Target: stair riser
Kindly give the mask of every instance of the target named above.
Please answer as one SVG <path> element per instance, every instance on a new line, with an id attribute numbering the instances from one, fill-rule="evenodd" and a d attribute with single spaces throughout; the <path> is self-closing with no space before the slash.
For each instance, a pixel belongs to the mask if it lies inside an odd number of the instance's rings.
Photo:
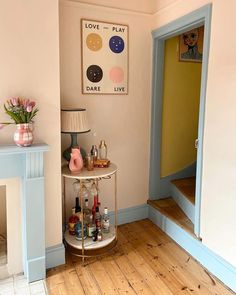
<path id="1" fill-rule="evenodd" d="M 172 184 L 171 187 L 171 195 L 172 197 L 179 206 L 184 212 L 187 216 L 192 222 L 194 225 L 195 219 L 195 207 L 181 192 L 177 189 L 175 185 Z"/>

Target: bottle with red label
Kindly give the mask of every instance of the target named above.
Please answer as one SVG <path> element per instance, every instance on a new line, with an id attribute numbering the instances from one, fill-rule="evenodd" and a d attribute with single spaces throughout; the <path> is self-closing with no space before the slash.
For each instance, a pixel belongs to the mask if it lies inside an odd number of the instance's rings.
<path id="1" fill-rule="evenodd" d="M 72 208 L 72 215 L 70 216 L 68 226 L 69 234 L 74 235 L 75 235 L 75 226 L 76 224 L 79 220 L 78 216 L 75 213 L 75 208 Z"/>
<path id="2" fill-rule="evenodd" d="M 91 189 L 91 195 L 93 196 L 94 200 L 93 206 L 92 209 L 92 213 L 95 220 L 96 207 L 98 207 L 100 205 L 98 195 L 98 191 L 97 187 L 95 183 L 93 183 Z"/>

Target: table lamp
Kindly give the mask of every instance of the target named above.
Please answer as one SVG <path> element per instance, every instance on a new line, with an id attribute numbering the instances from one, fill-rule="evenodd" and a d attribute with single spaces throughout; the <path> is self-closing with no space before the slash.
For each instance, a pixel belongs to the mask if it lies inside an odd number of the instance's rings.
<path id="1" fill-rule="evenodd" d="M 71 136 L 71 144 L 63 153 L 63 157 L 68 161 L 70 161 L 71 148 L 74 147 L 78 146 L 77 139 L 77 135 L 81 133 L 86 133 L 90 131 L 90 130 L 88 126 L 87 115 L 86 109 L 80 108 L 76 109 L 62 109 L 61 112 L 61 132 L 66 134 L 70 134 Z M 84 159 L 86 155 L 86 154 L 85 150 L 80 147 L 81 154 Z"/>

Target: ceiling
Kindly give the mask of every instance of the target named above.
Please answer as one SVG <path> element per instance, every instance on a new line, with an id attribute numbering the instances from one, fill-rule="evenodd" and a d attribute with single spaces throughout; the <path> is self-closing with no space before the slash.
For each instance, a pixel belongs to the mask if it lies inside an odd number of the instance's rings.
<path id="1" fill-rule="evenodd" d="M 114 0 L 69 0 L 71 1 L 78 2 L 95 5 L 107 7 L 112 8 L 127 10 L 136 12 L 140 12 L 149 14 L 153 14 L 162 9 L 177 1 L 178 0 L 118 0 L 120 1 Z"/>

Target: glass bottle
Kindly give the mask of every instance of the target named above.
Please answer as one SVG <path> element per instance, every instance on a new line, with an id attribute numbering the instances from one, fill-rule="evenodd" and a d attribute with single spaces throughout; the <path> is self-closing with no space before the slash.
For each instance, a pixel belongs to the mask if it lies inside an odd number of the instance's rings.
<path id="1" fill-rule="evenodd" d="M 85 201 L 85 205 L 83 210 L 84 214 L 84 219 L 87 224 L 90 220 L 91 210 L 89 207 L 88 197 L 87 199 L 86 197 Z"/>
<path id="2" fill-rule="evenodd" d="M 101 229 L 101 215 L 99 211 L 99 207 L 98 206 L 96 207 L 95 220 L 96 228 L 97 230 Z"/>
<path id="3" fill-rule="evenodd" d="M 89 223 L 87 225 L 87 236 L 89 237 L 93 237 L 94 233 L 96 230 L 96 226 L 94 222 L 93 221 L 93 216 L 91 213 Z"/>
<path id="4" fill-rule="evenodd" d="M 92 209 L 92 213 L 95 220 L 96 208 L 97 206 L 98 208 L 98 195 L 94 195 L 94 201 Z"/>
<path id="5" fill-rule="evenodd" d="M 101 229 L 99 229 L 97 235 L 97 239 L 98 241 L 102 241 L 103 239 L 103 237 Z"/>
<path id="6" fill-rule="evenodd" d="M 81 208 L 80 204 L 79 197 L 76 197 L 75 211 L 75 215 L 79 218 L 80 221 L 81 219 Z"/>
<path id="7" fill-rule="evenodd" d="M 94 201 L 93 205 L 92 210 L 93 217 L 95 217 L 96 209 L 96 207 L 100 205 L 98 197 L 98 190 L 96 184 L 93 182 L 91 189 L 91 194 L 93 197 Z"/>
<path id="8" fill-rule="evenodd" d="M 107 146 L 105 142 L 105 140 L 101 140 L 99 147 L 99 159 L 107 159 Z"/>
<path id="9" fill-rule="evenodd" d="M 94 161 L 96 161 L 98 157 L 98 150 L 96 145 L 92 145 L 92 148 L 90 154 L 91 152 L 91 156 L 93 156 Z"/>
<path id="10" fill-rule="evenodd" d="M 73 183 L 73 187 L 75 194 L 75 213 L 78 217 L 80 220 L 81 216 L 80 216 L 81 214 L 80 200 L 79 196 L 80 188 L 80 184 L 78 180 L 77 180 Z"/>
<path id="11" fill-rule="evenodd" d="M 74 235 L 75 235 L 75 226 L 79 219 L 77 215 L 75 215 L 75 208 L 72 208 L 72 215 L 70 216 L 68 226 L 69 234 Z"/>
<path id="12" fill-rule="evenodd" d="M 106 206 L 104 209 L 104 213 L 102 219 L 102 228 L 104 233 L 109 233 L 110 231 L 110 218 L 108 213 L 108 209 Z"/>
<path id="13" fill-rule="evenodd" d="M 90 171 L 92 171 L 94 168 L 94 157 L 92 155 L 88 154 L 87 153 L 86 160 L 87 170 Z"/>
<path id="14" fill-rule="evenodd" d="M 82 240 L 82 223 L 83 222 L 79 221 L 75 224 L 74 230 L 75 234 L 75 238 L 78 240 Z M 84 234 L 83 238 L 86 239 L 87 237 L 86 226 L 84 223 Z"/>

